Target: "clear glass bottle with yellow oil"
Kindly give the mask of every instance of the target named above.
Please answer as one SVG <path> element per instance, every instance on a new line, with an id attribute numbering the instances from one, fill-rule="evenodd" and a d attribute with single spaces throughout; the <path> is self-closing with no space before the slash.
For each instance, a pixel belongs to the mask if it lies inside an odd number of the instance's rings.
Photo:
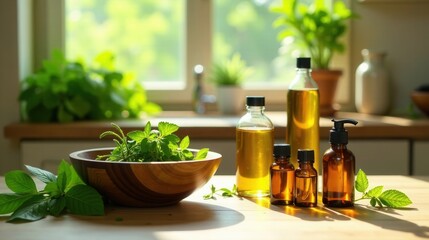
<path id="1" fill-rule="evenodd" d="M 319 105 L 319 90 L 317 84 L 311 77 L 311 59 L 309 58 L 302 57 L 297 59 L 297 67 L 295 79 L 290 83 L 287 94 L 287 115 L 286 138 L 286 142 L 291 145 L 291 162 L 297 167 L 297 155 L 298 149 L 314 149 L 314 167 L 319 171 Z"/>
<path id="2" fill-rule="evenodd" d="M 247 197 L 254 197 L 269 196 L 270 192 L 270 167 L 273 161 L 274 126 L 269 118 L 264 114 L 265 104 L 265 97 L 261 96 L 248 96 L 246 99 L 246 105 L 247 113 L 241 117 L 237 125 L 236 132 L 236 179 L 237 191 L 240 196 Z"/>

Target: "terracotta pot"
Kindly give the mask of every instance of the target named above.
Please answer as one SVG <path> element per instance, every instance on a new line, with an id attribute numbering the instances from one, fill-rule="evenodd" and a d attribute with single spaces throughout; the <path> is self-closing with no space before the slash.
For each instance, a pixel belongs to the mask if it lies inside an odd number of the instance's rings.
<path id="1" fill-rule="evenodd" d="M 339 79 L 342 74 L 342 70 L 332 70 L 316 69 L 312 71 L 312 77 L 317 83 L 319 88 L 320 102 L 320 116 L 329 117 L 334 115 L 339 108 L 334 104 L 334 99 Z"/>

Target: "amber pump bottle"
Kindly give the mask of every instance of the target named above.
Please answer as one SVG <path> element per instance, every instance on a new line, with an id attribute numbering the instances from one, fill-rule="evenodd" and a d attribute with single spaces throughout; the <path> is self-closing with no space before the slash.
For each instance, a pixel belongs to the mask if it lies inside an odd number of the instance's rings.
<path id="1" fill-rule="evenodd" d="M 345 123 L 350 123 L 356 125 L 358 122 L 352 119 L 334 120 L 333 118 L 334 126 L 330 131 L 330 138 L 331 147 L 324 153 L 323 160 L 323 196 L 322 200 L 324 205 L 330 207 L 350 207 L 354 206 L 354 188 L 355 166 L 355 156 L 351 151 L 347 149 L 348 139 L 348 133 L 344 126 Z"/>
<path id="2" fill-rule="evenodd" d="M 293 204 L 294 198 L 294 193 L 295 171 L 294 166 L 290 162 L 290 144 L 274 144 L 273 154 L 274 158 L 274 161 L 270 168 L 271 182 L 271 203 L 275 205 L 288 205 Z"/>
<path id="3" fill-rule="evenodd" d="M 262 96 L 247 96 L 246 103 L 247 113 L 241 117 L 237 125 L 236 132 L 236 181 L 237 191 L 240 196 L 247 197 L 258 197 L 270 195 L 270 167 L 273 161 L 274 130 L 274 126 L 269 118 L 264 114 L 265 98 Z"/>
<path id="4" fill-rule="evenodd" d="M 298 157 L 299 167 L 295 171 L 295 198 L 294 202 L 296 206 L 301 207 L 317 207 L 317 193 L 318 195 L 317 186 L 317 181 L 318 175 L 317 170 L 313 167 L 314 159 L 314 150 L 306 149 L 298 149 Z"/>
<path id="5" fill-rule="evenodd" d="M 317 84 L 311 77 L 311 58 L 297 58 L 297 68 L 295 78 L 288 87 L 287 98 L 287 115 L 286 138 L 286 142 L 291 145 L 291 160 L 292 164 L 297 165 L 297 149 L 313 149 L 315 157 L 314 167 L 319 170 L 319 92 Z"/>

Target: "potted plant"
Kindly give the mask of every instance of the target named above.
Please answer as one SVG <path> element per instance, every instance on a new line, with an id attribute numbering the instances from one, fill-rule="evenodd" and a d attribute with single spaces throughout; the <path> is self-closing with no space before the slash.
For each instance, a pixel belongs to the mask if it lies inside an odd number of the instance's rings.
<path id="1" fill-rule="evenodd" d="M 240 112 L 244 109 L 244 95 L 242 87 L 242 83 L 246 76 L 249 74 L 250 68 L 247 67 L 245 62 L 241 58 L 240 54 L 235 54 L 230 58 L 223 62 L 218 62 L 213 65 L 209 79 L 212 82 L 216 85 L 217 92 L 216 96 L 218 109 L 221 113 L 226 114 L 236 114 Z"/>
<path id="2" fill-rule="evenodd" d="M 142 85 L 129 75 L 124 74 L 114 69 L 113 54 L 105 52 L 97 56 L 93 66 L 87 66 L 82 62 L 66 60 L 62 51 L 54 51 L 50 59 L 45 60 L 41 69 L 25 78 L 21 83 L 21 90 L 19 98 L 21 109 L 21 120 L 27 122 L 68 122 L 80 120 L 108 120 L 113 119 L 136 118 L 140 117 L 144 114 L 154 114 L 160 112 L 161 108 L 156 104 L 147 101 L 146 93 Z"/>
<path id="3" fill-rule="evenodd" d="M 343 71 L 336 69 L 332 69 L 330 65 L 334 54 L 343 52 L 345 47 L 341 40 L 347 29 L 347 20 L 357 16 L 341 1 L 334 1 L 334 3 L 328 5 L 326 0 L 316 0 L 309 4 L 305 4 L 297 0 L 283 0 L 280 6 L 271 7 L 271 11 L 280 15 L 274 23 L 274 27 L 282 27 L 283 29 L 279 34 L 279 38 L 282 39 L 289 37 L 293 38 L 293 45 L 296 49 L 303 50 L 304 54 L 310 55 L 312 62 L 312 76 L 319 86 L 320 96 L 320 114 L 323 116 L 331 116 L 335 111 L 333 105 L 333 101 L 338 80 Z"/>

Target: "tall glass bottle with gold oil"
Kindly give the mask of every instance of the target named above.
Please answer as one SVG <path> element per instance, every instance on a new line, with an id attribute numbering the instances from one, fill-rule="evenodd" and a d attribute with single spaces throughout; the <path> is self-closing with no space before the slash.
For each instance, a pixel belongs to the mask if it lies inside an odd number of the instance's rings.
<path id="1" fill-rule="evenodd" d="M 314 149 L 314 168 L 319 171 L 319 92 L 317 84 L 311 77 L 311 59 L 302 57 L 297 59 L 297 67 L 295 79 L 294 79 L 289 86 L 287 96 L 287 115 L 286 138 L 286 142 L 291 145 L 291 161 L 296 167 L 297 163 L 297 155 L 298 149 Z"/>
<path id="2" fill-rule="evenodd" d="M 248 96 L 246 99 L 246 105 L 247 113 L 240 118 L 236 130 L 236 179 L 237 191 L 240 196 L 247 197 L 253 197 L 268 196 L 270 193 L 270 167 L 273 161 L 274 126 L 269 118 L 264 114 L 265 100 L 264 96 Z"/>

